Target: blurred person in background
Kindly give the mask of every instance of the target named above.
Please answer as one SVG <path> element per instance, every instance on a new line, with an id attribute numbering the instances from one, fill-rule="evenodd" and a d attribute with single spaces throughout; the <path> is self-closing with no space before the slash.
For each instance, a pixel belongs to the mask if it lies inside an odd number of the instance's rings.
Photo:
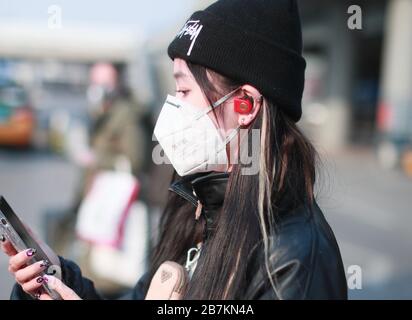
<path id="1" fill-rule="evenodd" d="M 333 233 L 314 197 L 314 186 L 316 175 L 316 150 L 296 125 L 302 114 L 301 101 L 304 83 L 305 60 L 302 56 L 301 26 L 296 0 L 261 1 L 219 0 L 204 10 L 193 14 L 169 46 L 168 53 L 173 60 L 176 83 L 176 95 L 167 98 L 155 127 L 155 135 L 176 170 L 169 188 L 171 192 L 160 224 L 160 237 L 152 256 L 150 269 L 138 282 L 126 298 L 144 299 L 151 290 L 157 298 L 170 299 L 160 294 L 167 290 L 168 282 L 157 277 L 165 262 L 172 261 L 180 265 L 185 265 L 189 281 L 179 294 L 181 299 L 347 299 L 346 280 L 340 251 Z M 39 291 L 37 269 L 24 267 L 27 257 L 26 252 L 16 253 L 4 242 L 3 249 L 10 257 L 11 270 L 18 282 L 12 292 L 12 299 L 30 299 L 34 295 L 41 299 L 51 299 L 46 293 Z M 91 281 L 83 277 L 79 268 L 73 262 L 60 258 L 64 276 L 62 283 L 51 277 L 46 277 L 46 281 L 52 281 L 64 299 L 97 299 L 101 297 Z M 244 164 L 233 161 L 246 150 L 256 129 L 259 135 L 258 173 L 243 174 Z M 215 139 L 220 142 L 210 149 L 209 139 Z M 188 254 L 196 250 L 196 259 L 190 261 Z M 192 156 L 178 158 L 190 151 Z"/>
<path id="2" fill-rule="evenodd" d="M 96 63 L 90 69 L 90 85 L 88 91 L 88 98 L 90 105 L 89 111 L 91 120 L 91 126 L 89 136 L 89 148 L 79 148 L 79 152 L 72 157 L 82 170 L 81 180 L 77 191 L 77 195 L 72 208 L 66 211 L 61 215 L 56 215 L 54 211 L 47 215 L 46 221 L 56 221 L 56 224 L 47 227 L 50 233 L 47 238 L 58 253 L 65 255 L 72 253 L 81 266 L 86 275 L 94 279 L 97 288 L 108 297 L 117 295 L 128 288 L 113 281 L 98 276 L 90 265 L 90 253 L 94 245 L 78 239 L 76 241 L 81 242 L 81 250 L 75 240 L 75 225 L 78 213 L 82 203 L 90 190 L 97 175 L 104 171 L 124 171 L 129 172 L 139 179 L 142 174 L 142 170 L 145 166 L 149 153 L 145 150 L 148 137 L 141 122 L 144 113 L 134 102 L 126 87 L 121 84 L 118 71 L 111 63 Z"/>
<path id="3" fill-rule="evenodd" d="M 93 177 L 94 173 L 101 170 L 114 169 L 123 158 L 129 160 L 131 172 L 136 176 L 139 176 L 146 160 L 145 147 L 148 138 L 142 127 L 140 120 L 142 117 L 142 110 L 134 103 L 128 90 L 125 86 L 120 85 L 118 72 L 113 65 L 106 63 L 97 63 L 91 68 L 90 75 L 90 86 L 88 91 L 88 95 L 91 105 L 91 110 L 92 124 L 90 132 L 90 152 L 89 156 L 85 158 L 85 166 L 88 171 L 86 177 Z M 88 183 L 85 184 L 87 189 Z"/>

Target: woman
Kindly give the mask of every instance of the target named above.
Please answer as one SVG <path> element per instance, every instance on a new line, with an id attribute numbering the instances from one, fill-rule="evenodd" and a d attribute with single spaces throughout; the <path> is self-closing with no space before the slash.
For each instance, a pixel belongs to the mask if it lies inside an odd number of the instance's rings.
<path id="1" fill-rule="evenodd" d="M 170 260 L 184 265 L 189 249 L 198 247 L 197 260 L 189 270 L 191 279 L 183 295 L 183 299 L 347 299 L 347 289 L 342 259 L 334 236 L 314 198 L 316 153 L 312 145 L 296 126 L 301 116 L 301 100 L 304 82 L 305 61 L 302 56 L 301 28 L 296 0 L 258 1 L 220 0 L 202 11 L 195 12 L 169 46 L 168 53 L 173 60 L 176 83 L 176 97 L 168 97 L 157 122 L 155 134 L 176 171 L 170 189 L 170 196 L 160 224 L 161 229 L 159 241 L 153 252 L 150 270 L 139 281 L 128 297 L 132 299 L 144 299 L 154 275 L 163 262 Z M 40 267 L 23 267 L 28 258 L 25 252 L 15 254 L 8 244 L 3 244 L 10 257 L 10 271 L 14 273 L 18 284 L 13 288 L 12 298 L 25 299 L 37 294 L 40 299 L 50 298 L 47 294 L 38 291 L 39 283 L 46 280 L 66 299 L 94 299 L 100 297 L 89 280 L 83 278 L 75 263 L 60 258 L 63 274 L 62 283 L 53 277 L 37 278 Z M 258 146 L 258 155 L 252 158 L 252 170 L 242 160 L 244 154 L 249 152 Z M 258 131 L 258 145 L 253 139 Z M 210 136 L 219 142 L 213 145 Z"/>

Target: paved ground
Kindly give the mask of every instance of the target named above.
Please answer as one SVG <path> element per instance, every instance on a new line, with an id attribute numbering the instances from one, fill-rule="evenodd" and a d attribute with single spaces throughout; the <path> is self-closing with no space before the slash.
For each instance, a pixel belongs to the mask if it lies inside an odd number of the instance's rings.
<path id="1" fill-rule="evenodd" d="M 355 299 L 384 298 L 412 298 L 412 200 L 412 179 L 405 177 L 400 171 L 385 171 L 379 167 L 373 153 L 369 150 L 361 149 L 353 149 L 349 152 L 345 152 L 324 158 L 324 166 L 326 173 L 321 180 L 320 187 L 319 203 L 335 231 L 342 253 L 345 264 L 347 268 L 352 265 L 360 265 L 362 272 L 363 285 L 361 290 L 350 290 L 350 297 Z"/>

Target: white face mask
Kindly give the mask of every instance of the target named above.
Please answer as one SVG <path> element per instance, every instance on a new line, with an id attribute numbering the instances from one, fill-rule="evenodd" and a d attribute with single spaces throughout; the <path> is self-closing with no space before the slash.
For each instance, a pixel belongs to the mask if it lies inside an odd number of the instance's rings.
<path id="1" fill-rule="evenodd" d="M 237 134 L 239 127 L 235 129 L 224 139 L 208 115 L 212 109 L 222 104 L 236 93 L 240 89 L 236 89 L 219 100 L 210 107 L 204 111 L 199 112 L 199 108 L 184 102 L 174 96 L 168 95 L 161 111 L 154 130 L 154 134 L 177 173 L 181 176 L 195 173 L 211 171 L 218 171 L 220 172 L 228 170 L 228 159 L 226 151 L 226 146 Z"/>

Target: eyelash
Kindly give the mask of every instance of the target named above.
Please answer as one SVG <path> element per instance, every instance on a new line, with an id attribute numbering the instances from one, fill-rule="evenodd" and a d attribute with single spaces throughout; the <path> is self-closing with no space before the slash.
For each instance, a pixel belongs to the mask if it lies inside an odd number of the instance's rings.
<path id="1" fill-rule="evenodd" d="M 176 93 L 183 93 L 181 94 L 185 95 L 191 90 L 176 90 Z"/>

